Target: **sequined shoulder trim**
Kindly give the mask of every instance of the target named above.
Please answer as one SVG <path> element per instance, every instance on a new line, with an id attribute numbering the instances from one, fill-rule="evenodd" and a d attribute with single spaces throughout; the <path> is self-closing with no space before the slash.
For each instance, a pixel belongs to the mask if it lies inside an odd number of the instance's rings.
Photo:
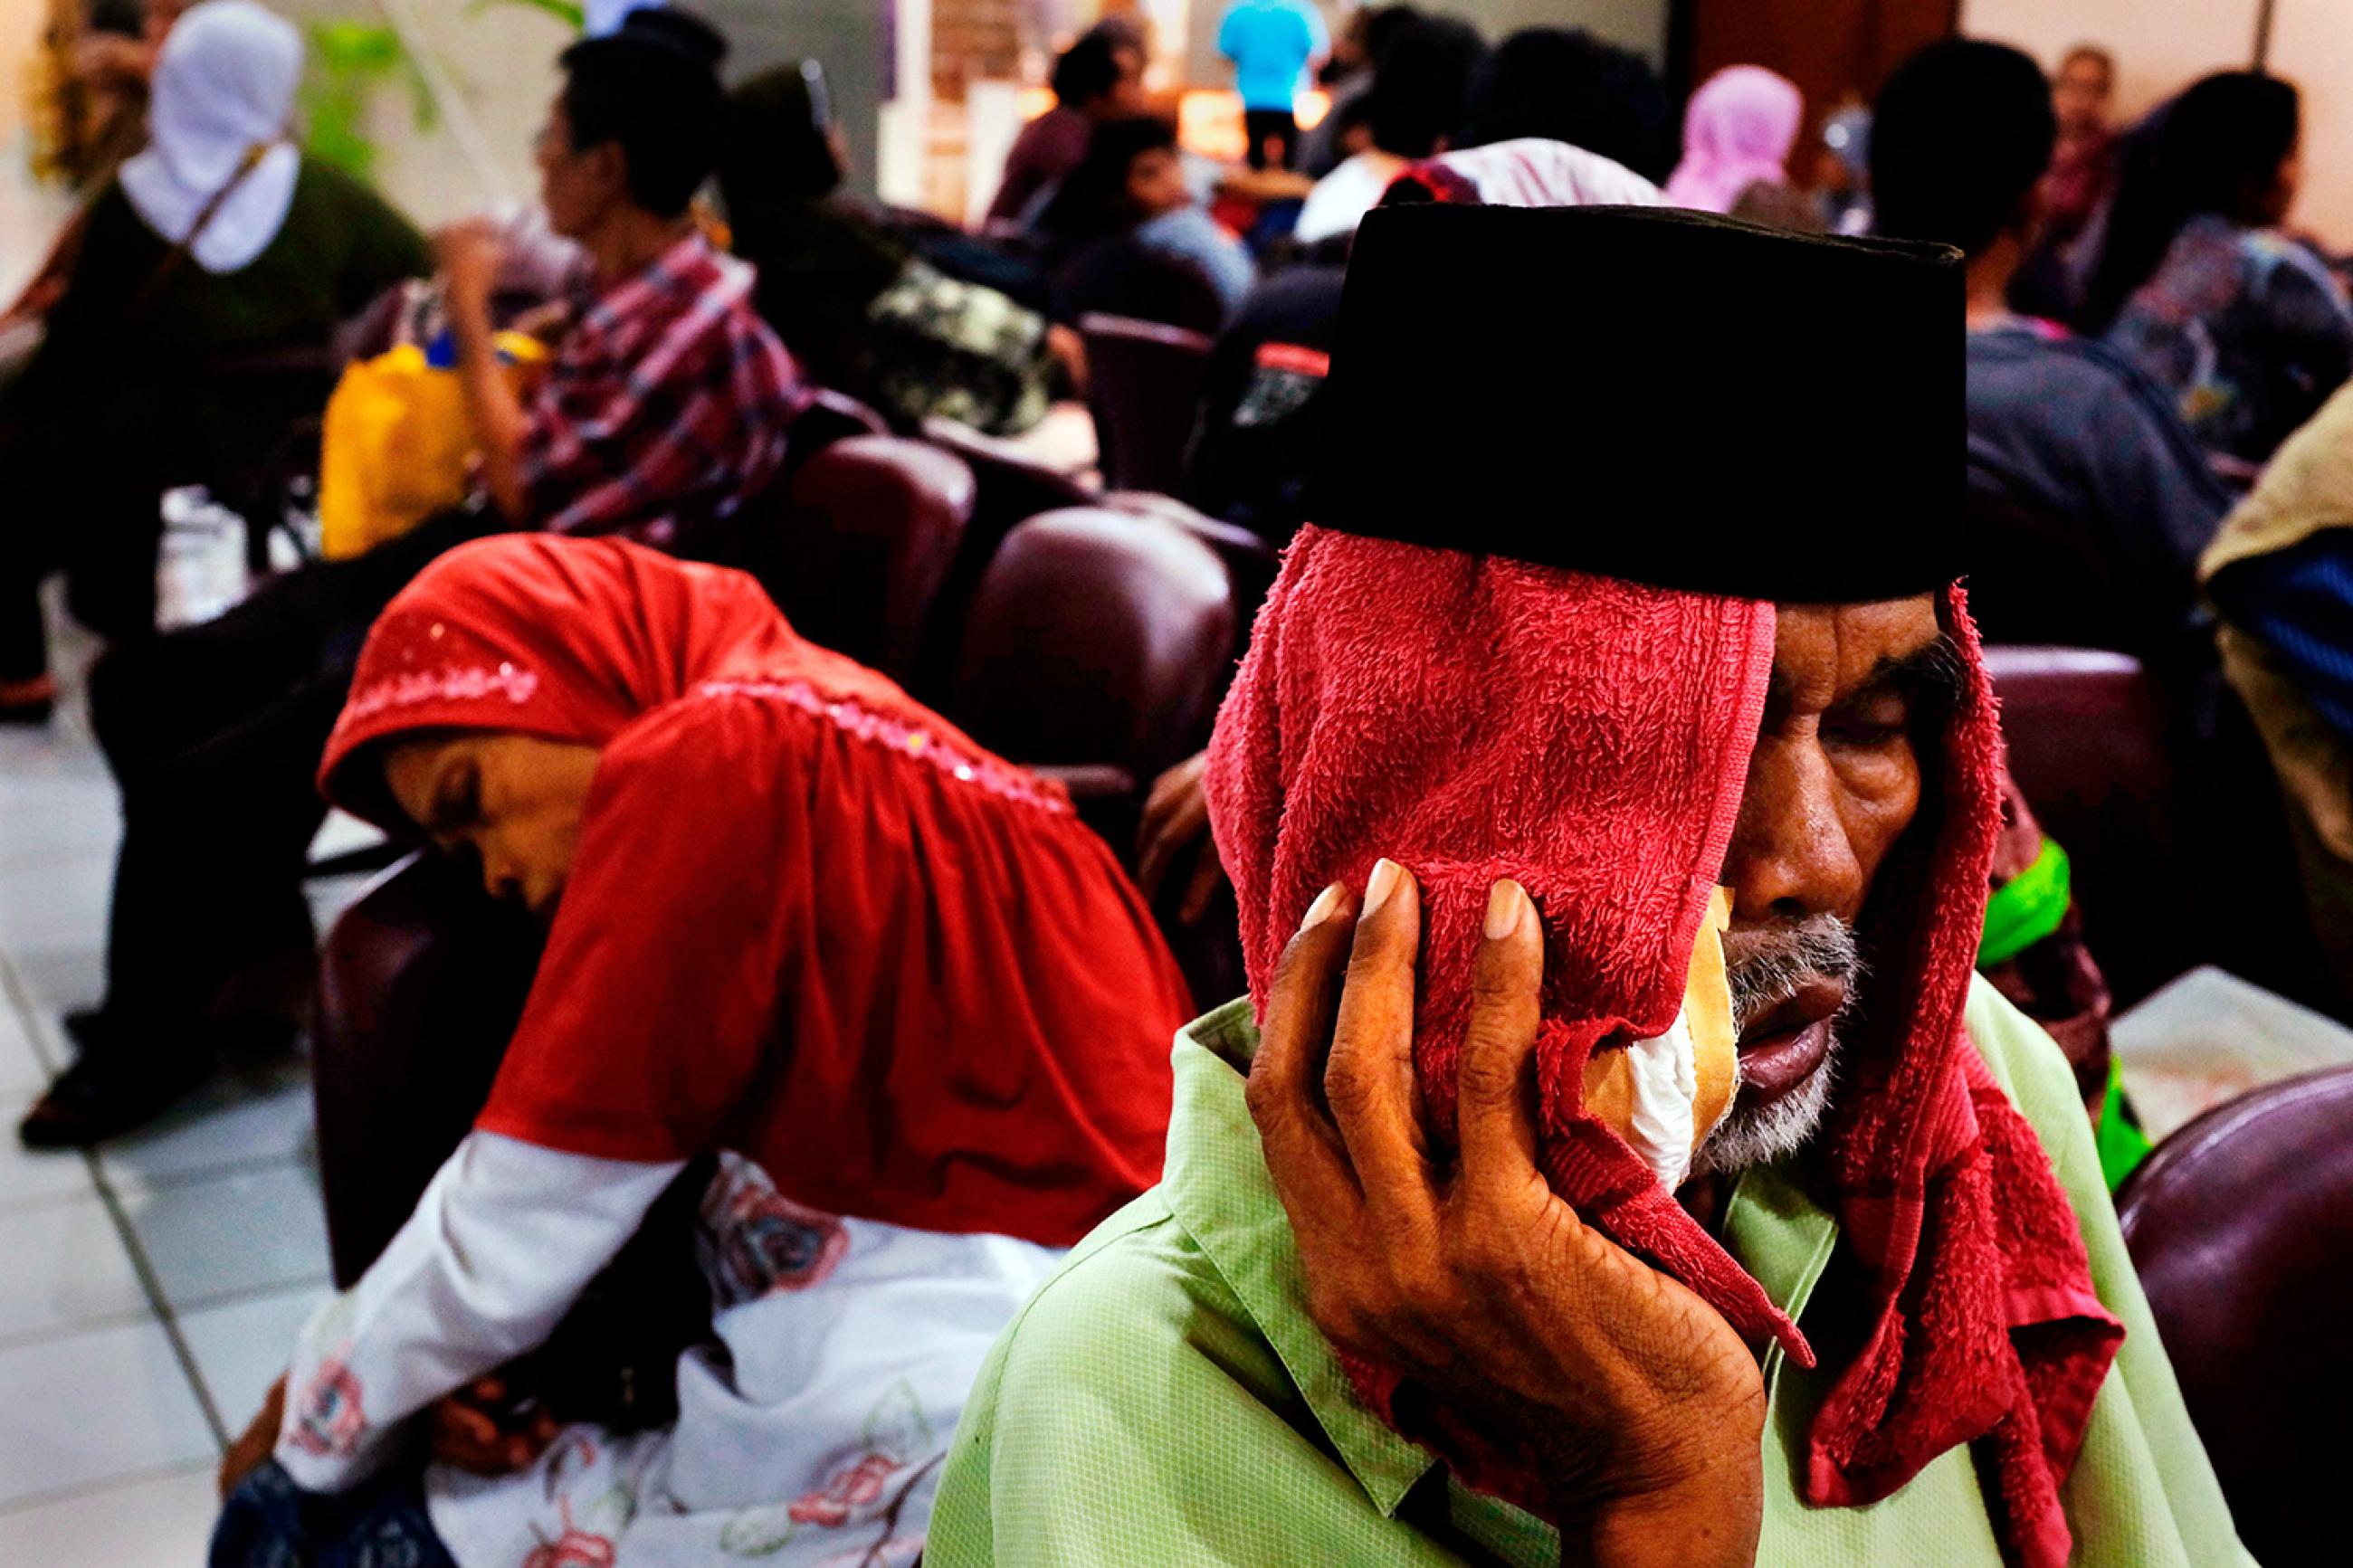
<path id="1" fill-rule="evenodd" d="M 1053 813 L 1066 815 L 1072 810 L 1065 795 L 1032 773 L 987 758 L 968 755 L 939 741 L 931 731 L 845 700 L 828 698 L 806 680 L 782 681 L 709 681 L 697 687 L 698 694 L 744 696 L 782 701 L 862 740 L 927 764 L 958 783 L 975 785 L 998 796 Z"/>
<path id="2" fill-rule="evenodd" d="M 433 702 L 478 700 L 501 695 L 517 707 L 529 703 L 541 683 L 535 671 L 503 661 L 495 667 L 480 666 L 399 673 L 380 680 L 355 693 L 346 705 L 341 722 L 347 725 L 389 710 Z"/>

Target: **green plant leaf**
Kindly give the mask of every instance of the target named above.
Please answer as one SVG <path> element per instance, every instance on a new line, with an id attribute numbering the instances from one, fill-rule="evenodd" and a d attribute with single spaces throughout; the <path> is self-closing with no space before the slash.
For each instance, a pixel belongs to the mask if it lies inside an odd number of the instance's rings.
<path id="1" fill-rule="evenodd" d="M 563 21 L 576 32 L 586 26 L 586 7 L 576 0 L 472 0 L 466 12 L 470 16 L 478 16 L 489 10 L 504 6 L 518 6 L 539 11 Z"/>

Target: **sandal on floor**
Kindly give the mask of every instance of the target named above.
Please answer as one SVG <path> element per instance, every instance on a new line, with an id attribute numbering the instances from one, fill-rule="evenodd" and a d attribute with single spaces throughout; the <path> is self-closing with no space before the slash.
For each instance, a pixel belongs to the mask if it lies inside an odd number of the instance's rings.
<path id="1" fill-rule="evenodd" d="M 53 677 L 44 675 L 31 679 L 0 680 L 0 725 L 44 726 L 51 720 L 59 691 Z"/>
<path id="2" fill-rule="evenodd" d="M 19 1124 L 20 1142 L 29 1149 L 83 1148 L 149 1123 L 209 1079 L 213 1067 L 211 1051 L 191 1038 L 168 1050 L 102 1041 L 93 1049 L 86 1046 L 80 1057 L 54 1080 Z"/>

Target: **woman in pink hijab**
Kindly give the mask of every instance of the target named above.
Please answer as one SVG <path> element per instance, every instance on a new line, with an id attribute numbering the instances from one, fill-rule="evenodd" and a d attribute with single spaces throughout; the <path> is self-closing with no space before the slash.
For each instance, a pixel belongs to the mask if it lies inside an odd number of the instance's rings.
<path id="1" fill-rule="evenodd" d="M 1746 64 L 1719 70 L 1697 89 L 1688 104 L 1683 132 L 1683 156 L 1664 189 L 1670 205 L 1728 214 L 1751 184 L 1786 182 L 1786 163 L 1804 119 L 1803 97 L 1796 84 L 1765 68 Z"/>

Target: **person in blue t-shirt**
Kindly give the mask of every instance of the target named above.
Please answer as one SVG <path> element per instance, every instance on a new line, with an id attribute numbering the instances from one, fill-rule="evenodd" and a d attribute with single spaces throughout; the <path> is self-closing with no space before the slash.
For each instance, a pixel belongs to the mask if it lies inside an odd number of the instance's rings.
<path id="1" fill-rule="evenodd" d="M 1290 167 L 1299 133 L 1293 110 L 1303 72 L 1329 54 L 1329 38 L 1320 14 L 1305 0 L 1238 0 L 1222 17 L 1218 40 L 1219 53 L 1235 65 L 1237 89 L 1242 100 L 1250 167 Z"/>

